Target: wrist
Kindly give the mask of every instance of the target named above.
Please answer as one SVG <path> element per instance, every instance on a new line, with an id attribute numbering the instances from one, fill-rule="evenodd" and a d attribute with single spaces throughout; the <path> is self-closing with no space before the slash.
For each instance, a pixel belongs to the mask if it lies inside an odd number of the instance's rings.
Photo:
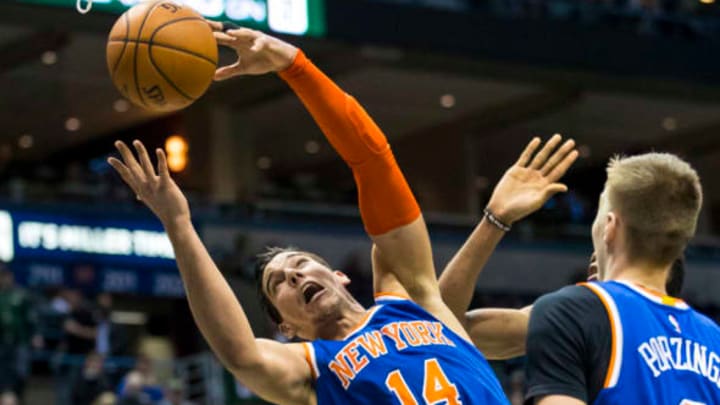
<path id="1" fill-rule="evenodd" d="M 162 223 L 165 229 L 168 234 L 177 232 L 192 226 L 192 222 L 189 214 L 182 214 L 162 220 Z"/>
<path id="2" fill-rule="evenodd" d="M 505 232 L 509 232 L 511 229 L 511 223 L 506 222 L 500 217 L 488 206 L 488 207 L 483 210 L 484 215 L 484 219 L 495 227 L 499 230 Z"/>
<path id="3" fill-rule="evenodd" d="M 510 213 L 502 206 L 491 201 L 490 201 L 484 210 L 487 210 L 497 219 L 504 224 L 511 226 L 515 221 L 511 217 Z"/>

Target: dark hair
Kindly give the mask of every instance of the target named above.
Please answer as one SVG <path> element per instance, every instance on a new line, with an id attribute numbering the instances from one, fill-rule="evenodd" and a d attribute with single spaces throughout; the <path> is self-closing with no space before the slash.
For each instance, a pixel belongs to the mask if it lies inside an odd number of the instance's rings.
<path id="1" fill-rule="evenodd" d="M 685 261 L 682 256 L 674 261 L 671 267 L 666 283 L 666 290 L 668 295 L 674 297 L 678 297 L 681 293 L 683 287 L 685 271 Z"/>
<path id="2" fill-rule="evenodd" d="M 265 311 L 272 321 L 277 324 L 282 323 L 282 316 L 278 310 L 269 299 L 263 288 L 263 274 L 268 263 L 272 261 L 274 257 L 281 253 L 296 252 L 304 254 L 310 257 L 314 260 L 328 267 L 331 267 L 326 260 L 315 254 L 301 250 L 293 246 L 282 247 L 272 246 L 267 246 L 264 251 L 256 255 L 255 268 L 255 280 L 257 293 L 262 306 Z"/>

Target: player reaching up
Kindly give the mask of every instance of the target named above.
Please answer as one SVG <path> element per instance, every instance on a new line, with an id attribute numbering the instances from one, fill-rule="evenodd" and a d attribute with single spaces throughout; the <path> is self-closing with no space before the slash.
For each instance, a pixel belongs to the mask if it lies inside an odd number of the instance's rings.
<path id="1" fill-rule="evenodd" d="M 366 311 L 344 288 L 350 281 L 343 273 L 333 270 L 319 256 L 301 251 L 275 250 L 266 255 L 261 277 L 264 297 L 275 310 L 280 328 L 287 336 L 305 339 L 310 342 L 285 344 L 255 338 L 245 313 L 203 246 L 191 223 L 188 202 L 169 175 L 163 150 L 156 150 L 158 164 L 156 172 L 142 143 L 134 142 L 137 156 L 122 142 L 115 143 L 123 160 L 110 159 L 110 163 L 163 224 L 171 240 L 194 319 L 220 360 L 239 380 L 268 401 L 286 404 L 404 404 L 436 403 L 457 404 L 508 404 L 501 388 L 485 359 L 474 347 L 458 321 L 442 300 L 435 274 L 427 230 L 419 208 L 393 156 L 385 136 L 355 100 L 340 89 L 292 45 L 254 30 L 240 29 L 215 33 L 219 44 L 233 48 L 240 56 L 236 64 L 218 69 L 216 79 L 225 79 L 236 75 L 278 72 L 297 94 L 335 149 L 351 168 L 358 188 L 361 217 L 374 244 L 372 252 L 376 305 Z M 218 31 L 221 25 L 210 23 Z"/>
<path id="2" fill-rule="evenodd" d="M 598 212 L 592 228 L 592 238 L 597 258 L 598 280 L 612 280 L 567 287 L 539 299 L 531 314 L 528 339 L 528 403 L 547 405 L 612 404 L 707 405 L 720 403 L 720 328 L 711 320 L 695 311 L 682 301 L 667 295 L 666 286 L 671 267 L 694 234 L 702 201 L 702 191 L 699 178 L 690 165 L 671 154 L 649 153 L 627 158 L 613 158 L 608 166 L 605 187 L 600 197 Z"/>

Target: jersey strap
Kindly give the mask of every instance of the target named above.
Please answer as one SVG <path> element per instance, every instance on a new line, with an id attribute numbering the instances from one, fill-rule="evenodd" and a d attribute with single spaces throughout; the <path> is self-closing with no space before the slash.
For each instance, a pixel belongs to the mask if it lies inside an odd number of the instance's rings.
<path id="1" fill-rule="evenodd" d="M 600 285 L 594 282 L 592 283 L 579 283 L 579 285 L 587 288 L 598 296 L 606 310 L 611 328 L 612 339 L 611 350 L 611 355 L 606 376 L 604 381 L 603 388 L 611 388 L 617 385 L 618 380 L 622 366 L 623 354 L 623 328 L 620 316 L 615 302 L 611 295 Z"/>

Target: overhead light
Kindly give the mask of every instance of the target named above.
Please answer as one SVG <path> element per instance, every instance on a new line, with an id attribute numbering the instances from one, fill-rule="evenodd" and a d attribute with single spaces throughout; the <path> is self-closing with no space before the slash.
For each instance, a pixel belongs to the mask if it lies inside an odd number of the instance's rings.
<path id="1" fill-rule="evenodd" d="M 677 129 L 677 120 L 673 117 L 667 117 L 663 119 L 661 124 L 663 128 L 667 131 L 673 131 Z"/>
<path id="2" fill-rule="evenodd" d="M 305 151 L 309 154 L 316 154 L 318 153 L 320 149 L 320 145 L 317 141 L 311 140 L 310 140 L 305 143 Z"/>
<path id="3" fill-rule="evenodd" d="M 28 149 L 32 147 L 34 143 L 34 139 L 32 135 L 28 134 L 24 134 L 19 137 L 18 142 L 18 146 L 22 149 Z"/>
<path id="4" fill-rule="evenodd" d="M 65 127 L 67 131 L 69 131 L 73 132 L 79 130 L 81 126 L 81 122 L 78 118 L 74 117 L 69 117 L 66 121 L 65 123 Z"/>
<path id="5" fill-rule="evenodd" d="M 272 161 L 270 157 L 264 156 L 262 156 L 258 158 L 256 163 L 258 168 L 262 170 L 266 170 L 270 169 L 272 165 Z"/>
<path id="6" fill-rule="evenodd" d="M 454 95 L 450 94 L 445 94 L 440 97 L 440 103 L 442 107 L 449 109 L 454 107 L 456 103 L 456 100 Z"/>
<path id="7" fill-rule="evenodd" d="M 57 63 L 58 57 L 56 52 L 52 51 L 46 51 L 41 55 L 41 59 L 42 63 L 49 66 L 49 65 L 53 65 Z"/>
<path id="8" fill-rule="evenodd" d="M 706 4 L 712 4 L 716 1 L 714 0 L 700 0 L 701 3 Z"/>
<path id="9" fill-rule="evenodd" d="M 127 100 L 123 99 L 117 99 L 113 104 L 113 109 L 117 112 L 124 113 L 122 112 L 127 112 L 130 108 L 130 104 Z"/>
<path id="10" fill-rule="evenodd" d="M 168 168 L 173 172 L 181 172 L 187 167 L 188 161 L 188 155 L 189 145 L 187 140 L 183 137 L 179 135 L 172 135 L 166 139 L 165 146 L 165 150 L 167 157 Z"/>

